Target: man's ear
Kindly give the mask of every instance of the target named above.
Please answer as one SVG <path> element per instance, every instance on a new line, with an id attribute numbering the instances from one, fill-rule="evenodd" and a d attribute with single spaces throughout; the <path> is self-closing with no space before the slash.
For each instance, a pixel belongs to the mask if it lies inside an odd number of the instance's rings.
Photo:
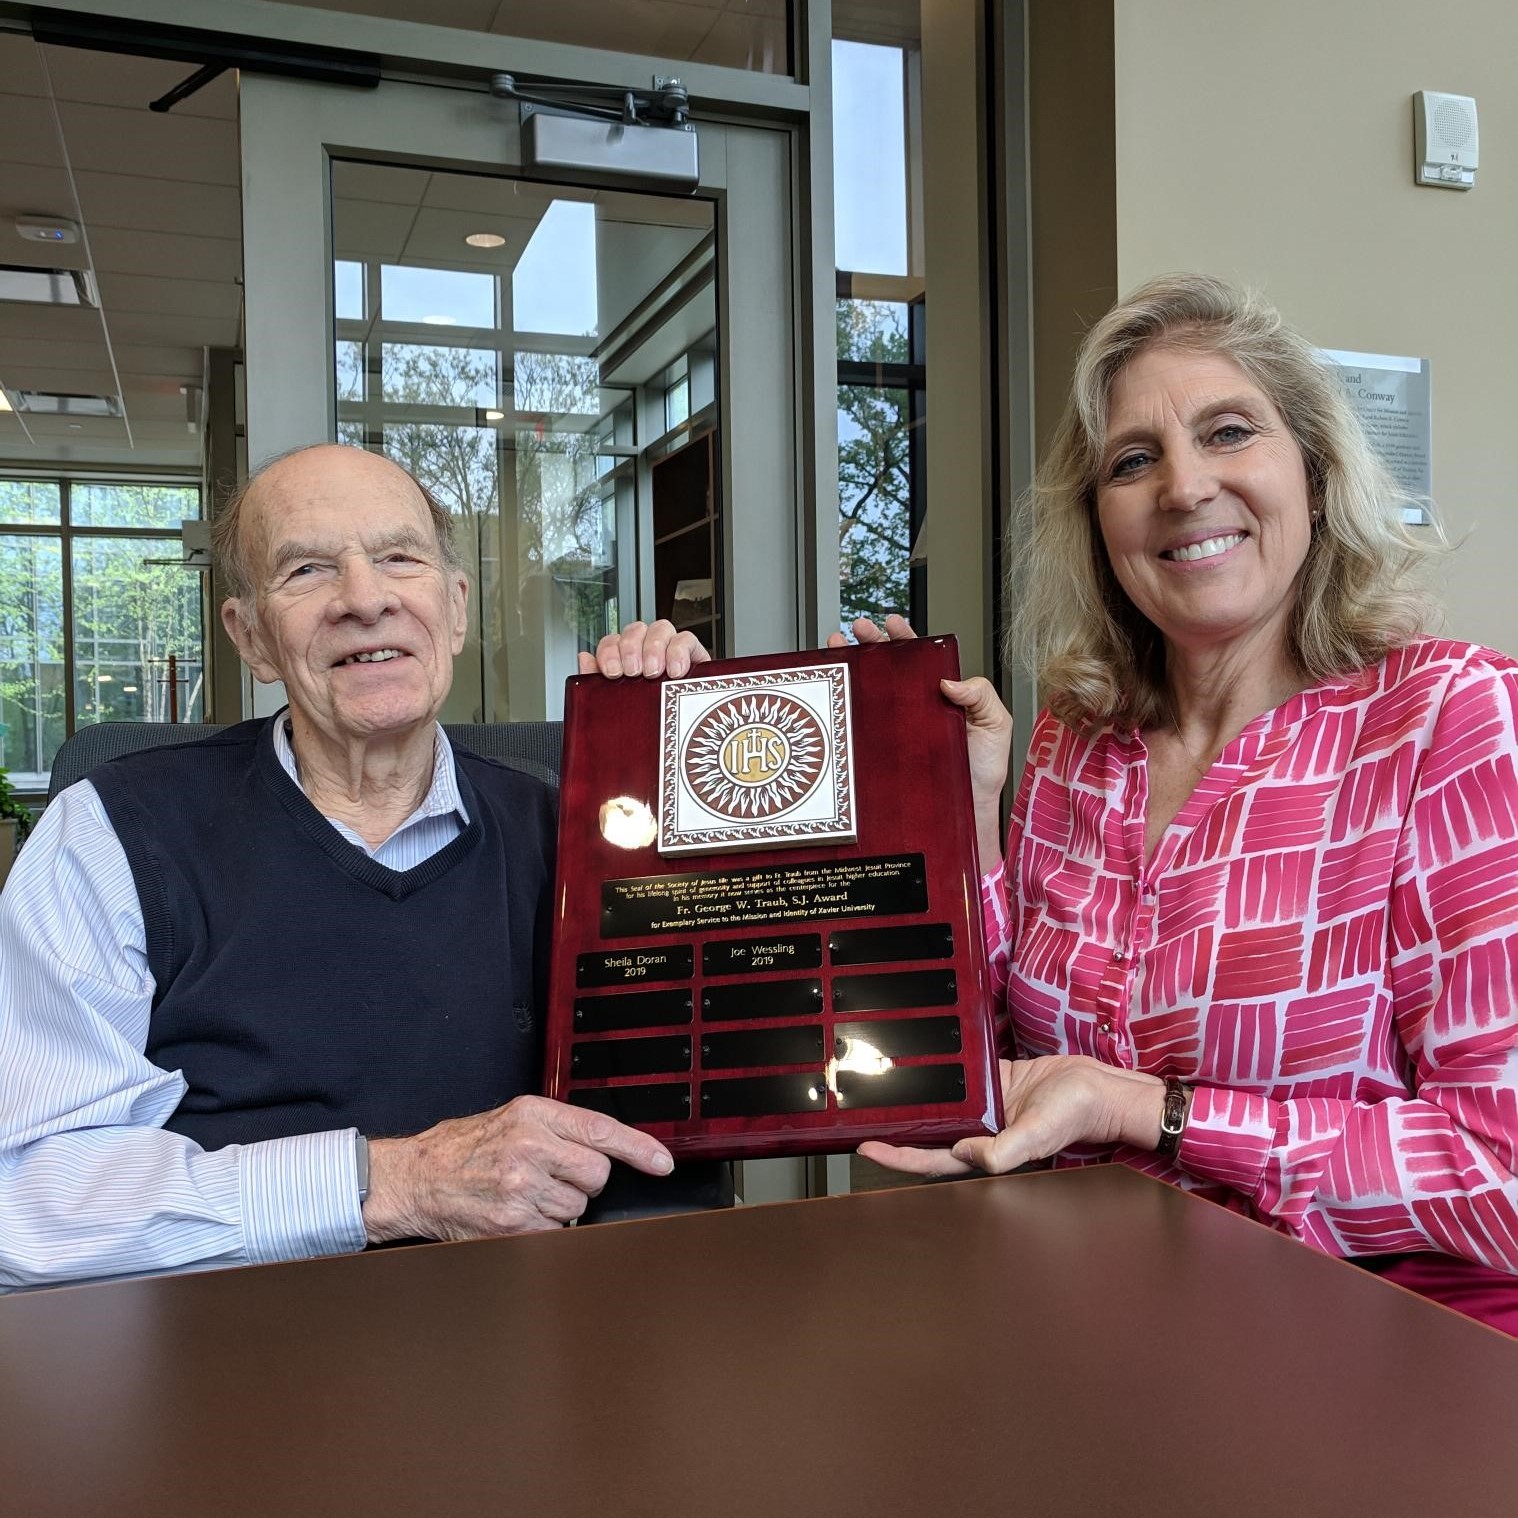
<path id="1" fill-rule="evenodd" d="M 466 638 L 468 625 L 467 604 L 469 585 L 469 578 L 460 571 L 450 577 L 450 604 L 453 616 L 451 647 L 455 657 L 462 651 Z"/>
<path id="2" fill-rule="evenodd" d="M 224 628 L 234 644 L 241 659 L 260 683 L 270 684 L 278 682 L 282 677 L 265 652 L 256 614 L 250 615 L 243 601 L 237 598 L 229 598 L 221 605 L 221 616 Z"/>

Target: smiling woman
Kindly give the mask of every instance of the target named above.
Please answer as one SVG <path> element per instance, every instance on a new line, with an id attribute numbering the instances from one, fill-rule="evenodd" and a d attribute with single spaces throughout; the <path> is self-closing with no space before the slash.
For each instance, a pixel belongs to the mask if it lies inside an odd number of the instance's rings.
<path id="1" fill-rule="evenodd" d="M 1518 721 L 1518 663 L 1486 648 L 1419 636 L 1426 600 L 1407 572 L 1424 553 L 1331 378 L 1268 305 L 1214 280 L 1178 276 L 1143 288 L 1092 328 L 1078 361 L 1074 396 L 1030 503 L 1033 547 L 1020 608 L 1035 675 L 1050 701 L 1033 728 L 1006 855 L 982 884 L 995 987 L 1005 1001 L 1004 1132 L 942 1154 L 865 1146 L 872 1159 L 927 1173 L 1115 1158 L 1251 1215 L 1329 1253 L 1359 1258 L 1416 1289 L 1518 1334 Z M 987 684 L 972 681 L 945 691 L 967 710 L 978 815 L 995 807 L 1011 724 Z"/>
<path id="2" fill-rule="evenodd" d="M 1176 451 L 1151 453 L 1162 440 L 1142 432 L 1166 418 L 1211 431 L 1190 441 L 1191 464 L 1253 470 L 1263 450 L 1272 461 L 1284 453 L 1282 482 L 1309 502 L 1311 528 L 1285 628 L 1286 645 L 1304 677 L 1321 678 L 1374 661 L 1427 626 L 1433 606 L 1418 579 L 1416 568 L 1442 546 L 1436 528 L 1409 529 L 1402 520 L 1403 493 L 1377 462 L 1334 377 L 1267 301 L 1214 279 L 1175 275 L 1139 289 L 1092 328 L 1079 355 L 1070 402 L 1024 512 L 1029 554 L 1015 569 L 1016 639 L 1052 710 L 1077 728 L 1110 721 L 1144 727 L 1169 714 L 1163 634 L 1122 581 L 1117 560 L 1100 550 L 1098 515 L 1121 499 L 1156 490 L 1154 473 L 1167 476 L 1183 459 Z M 1172 526 L 1177 548 L 1189 533 L 1246 523 L 1222 523 L 1214 506 L 1191 513 L 1192 526 Z M 1170 523 L 1187 520 L 1180 511 L 1159 514 Z M 1183 492 L 1208 482 L 1179 480 Z"/>

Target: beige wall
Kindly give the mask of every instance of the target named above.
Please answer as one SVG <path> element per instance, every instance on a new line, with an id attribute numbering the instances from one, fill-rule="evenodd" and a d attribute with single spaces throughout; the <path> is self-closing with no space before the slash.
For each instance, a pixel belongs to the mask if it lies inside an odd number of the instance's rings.
<path id="1" fill-rule="evenodd" d="M 1124 291 L 1153 274 L 1188 267 L 1244 280 L 1263 287 L 1297 327 L 1323 346 L 1422 356 L 1432 361 L 1435 497 L 1453 537 L 1466 539 L 1447 567 L 1444 594 L 1451 633 L 1518 651 L 1518 239 L 1518 4 L 1500 0 L 1114 0 L 1118 284 Z M 1413 185 L 1411 94 L 1423 88 L 1474 95 L 1478 103 L 1482 166 L 1468 194 Z"/>

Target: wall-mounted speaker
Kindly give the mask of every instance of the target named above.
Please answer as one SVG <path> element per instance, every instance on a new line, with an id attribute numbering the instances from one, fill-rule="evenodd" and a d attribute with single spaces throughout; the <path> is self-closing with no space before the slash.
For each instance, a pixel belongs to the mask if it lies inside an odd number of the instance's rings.
<path id="1" fill-rule="evenodd" d="M 1413 97 L 1415 136 L 1415 183 L 1460 190 L 1473 188 L 1479 155 L 1479 140 L 1476 103 L 1472 97 L 1432 91 L 1419 91 Z"/>

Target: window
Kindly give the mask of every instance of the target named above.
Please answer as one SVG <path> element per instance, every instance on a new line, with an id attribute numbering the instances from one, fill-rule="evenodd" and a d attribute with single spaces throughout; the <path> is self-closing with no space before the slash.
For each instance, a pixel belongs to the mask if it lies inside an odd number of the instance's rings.
<path id="1" fill-rule="evenodd" d="M 910 39 L 898 45 L 836 39 L 833 44 L 835 224 L 837 295 L 840 624 L 901 612 L 923 629 L 927 617 L 925 573 L 911 561 L 925 510 L 925 293 L 921 272 L 917 134 L 914 107 L 917 51 Z"/>
<path id="2" fill-rule="evenodd" d="M 199 484 L 75 477 L 45 478 L 0 477 L 0 763 L 20 791 L 45 791 L 53 758 L 65 737 L 84 725 L 104 720 L 203 721 L 205 616 L 203 576 L 182 566 L 181 521 L 201 515 Z"/>

